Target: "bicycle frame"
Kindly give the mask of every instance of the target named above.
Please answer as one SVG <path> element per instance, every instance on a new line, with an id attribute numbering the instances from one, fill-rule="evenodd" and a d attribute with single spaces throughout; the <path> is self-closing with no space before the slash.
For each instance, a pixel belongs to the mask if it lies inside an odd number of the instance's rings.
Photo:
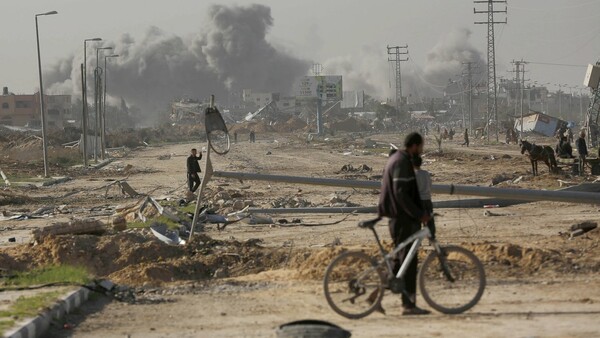
<path id="1" fill-rule="evenodd" d="M 381 243 L 378 235 L 375 229 L 373 227 L 372 229 L 384 261 L 389 273 L 388 276 L 393 276 L 393 269 L 391 263 L 394 257 L 398 255 L 398 253 L 412 243 L 412 245 L 408 253 L 403 260 L 402 264 L 396 275 L 396 278 L 402 278 L 405 274 L 411 261 L 412 261 L 417 254 L 419 248 L 424 239 L 429 238 L 437 253 L 441 251 L 436 241 L 431 239 L 431 233 L 429 228 L 425 227 L 412 235 L 394 248 L 390 253 L 386 252 Z M 381 265 L 381 260 L 378 265 Z"/>

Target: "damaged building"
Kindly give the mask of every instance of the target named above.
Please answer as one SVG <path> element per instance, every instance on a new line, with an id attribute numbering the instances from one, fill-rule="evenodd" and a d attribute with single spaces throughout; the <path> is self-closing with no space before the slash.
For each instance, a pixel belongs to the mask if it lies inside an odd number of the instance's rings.
<path id="1" fill-rule="evenodd" d="M 41 128 L 41 122 L 39 93 L 29 94 L 15 94 L 9 91 L 8 87 L 4 87 L 0 96 L 0 124 L 10 126 L 37 128 Z M 72 107 L 70 95 L 44 95 L 47 121 L 48 128 L 57 128 L 62 129 L 65 123 L 65 119 L 70 116 Z"/>

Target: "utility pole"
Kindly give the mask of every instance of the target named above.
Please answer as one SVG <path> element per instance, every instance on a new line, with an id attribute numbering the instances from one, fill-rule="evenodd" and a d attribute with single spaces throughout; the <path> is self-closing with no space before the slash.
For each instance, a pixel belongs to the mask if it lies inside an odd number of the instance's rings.
<path id="1" fill-rule="evenodd" d="M 494 13 L 507 13 L 507 7 L 502 11 L 498 11 L 494 10 L 494 3 L 502 3 L 506 4 L 507 0 L 474 0 L 475 4 L 487 3 L 487 10 L 479 11 L 474 8 L 474 14 L 487 14 L 487 22 L 475 22 L 475 24 L 487 24 L 487 76 L 488 80 L 487 87 L 487 117 L 486 126 L 488 131 L 487 134 L 488 143 L 490 138 L 489 125 L 490 118 L 493 118 L 496 125 L 495 131 L 496 135 L 496 141 L 499 142 L 498 129 L 497 106 L 496 68 L 495 65 L 495 49 L 494 26 L 496 24 L 506 24 L 508 20 L 500 21 L 494 21 Z"/>
<path id="2" fill-rule="evenodd" d="M 43 155 L 44 173 L 44 177 L 47 178 L 48 176 L 48 157 L 47 148 L 46 125 L 46 120 L 44 100 L 43 84 L 42 73 L 41 61 L 40 46 L 39 37 L 38 20 L 38 16 L 42 16 L 53 15 L 57 14 L 57 11 L 53 11 L 35 15 L 36 40 L 37 44 L 37 49 L 38 67 L 40 88 L 39 89 L 40 109 L 41 119 L 42 141 Z"/>
<path id="3" fill-rule="evenodd" d="M 511 62 L 515 67 L 515 83 L 517 86 L 515 94 L 515 98 L 516 98 L 518 92 L 519 97 L 518 101 L 515 99 L 515 114 L 516 112 L 516 106 L 520 101 L 520 139 L 523 139 L 523 132 L 524 110 L 524 101 L 525 79 L 525 66 L 528 62 L 522 60 L 514 60 Z"/>
<path id="4" fill-rule="evenodd" d="M 466 73 L 463 72 L 463 76 L 467 76 L 467 87 L 469 97 L 468 100 L 468 122 L 469 130 L 472 136 L 474 134 L 473 127 L 473 85 L 472 81 L 473 71 L 477 69 L 477 63 L 470 61 L 466 62 L 461 63 L 466 66 Z"/>
<path id="5" fill-rule="evenodd" d="M 82 117 L 82 127 L 83 137 L 82 141 L 83 151 L 84 169 L 88 167 L 87 146 L 87 113 L 86 104 L 87 106 L 85 91 L 85 74 L 86 70 L 84 65 L 82 62 L 81 66 L 81 70 L 82 92 L 82 102 L 83 106 Z"/>
<path id="6" fill-rule="evenodd" d="M 398 115 L 400 115 L 402 111 L 402 94 L 401 71 L 401 62 L 408 61 L 408 56 L 404 59 L 401 55 L 408 55 L 408 44 L 404 46 L 387 46 L 388 62 L 393 62 L 395 65 L 395 81 L 396 79 L 395 87 L 396 91 L 395 95 L 396 103 L 396 107 Z"/>

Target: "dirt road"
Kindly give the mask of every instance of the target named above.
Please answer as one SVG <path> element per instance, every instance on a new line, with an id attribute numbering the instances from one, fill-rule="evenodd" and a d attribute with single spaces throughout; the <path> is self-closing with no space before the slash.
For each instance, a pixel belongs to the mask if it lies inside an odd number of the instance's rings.
<path id="1" fill-rule="evenodd" d="M 474 250 L 484 263 L 489 274 L 488 288 L 481 302 L 470 312 L 457 316 L 433 315 L 421 318 L 400 317 L 400 301 L 395 295 L 387 294 L 383 304 L 388 312 L 387 316 L 375 314 L 358 321 L 345 320 L 329 309 L 323 295 L 319 277 L 298 278 L 299 265 L 282 264 L 263 268 L 260 273 L 239 273 L 229 278 L 192 281 L 181 278 L 156 288 L 152 279 L 140 291 L 141 299 L 149 297 L 152 301 L 133 304 L 98 299 L 86 305 L 81 314 L 68 318 L 77 325 L 74 330 L 55 329 L 47 336 L 104 337 L 221 337 L 273 337 L 275 327 L 286 322 L 308 318 L 329 320 L 351 330 L 355 337 L 438 336 L 504 337 L 509 336 L 587 337 L 597 335 L 600 327 L 596 318 L 600 310 L 600 278 L 599 237 L 597 233 L 571 239 L 564 235 L 573 223 L 598 220 L 599 206 L 540 202 L 493 209 L 493 216 L 486 216 L 483 209 L 439 209 L 438 237 L 443 243 L 462 244 Z M 258 143 L 236 143 L 228 155 L 212 157 L 215 170 L 372 180 L 377 180 L 386 162 L 385 149 L 365 149 L 363 137 L 339 136 L 328 141 L 308 143 L 293 135 L 259 135 Z M 116 205 L 133 201 L 116 191 L 92 190 L 105 186 L 108 180 L 125 178 L 135 190 L 155 196 L 166 194 L 182 197 L 185 191 L 185 157 L 192 146 L 203 148 L 198 144 L 180 144 L 142 149 L 119 159 L 97 173 L 90 173 L 58 186 L 27 192 L 32 196 L 54 196 L 54 203 L 69 205 L 73 210 L 63 218 L 89 215 L 92 207 L 109 210 Z M 488 186 L 499 174 L 512 178 L 499 186 L 515 188 L 557 189 L 559 179 L 582 182 L 581 178 L 550 174 L 540 165 L 541 176 L 533 178 L 528 172 L 530 165 L 515 145 L 460 147 L 460 141 L 444 143 L 444 154 L 434 154 L 431 142 L 425 157 L 426 169 L 434 174 L 434 183 L 453 183 Z M 333 243 L 354 247 L 372 244 L 371 234 L 356 227 L 356 222 L 369 215 L 353 215 L 336 225 L 307 227 L 295 226 L 231 224 L 221 231 L 209 225 L 204 233 L 217 240 L 243 242 L 256 238 L 261 239 L 263 250 L 289 250 L 290 255 L 305 252 L 318 252 Z M 214 179 L 208 185 L 210 189 L 240 193 L 258 207 L 269 207 L 277 198 L 298 197 L 316 205 L 326 205 L 334 192 L 356 205 L 373 206 L 377 200 L 377 191 Z M 301 218 L 304 223 L 328 223 L 342 219 L 344 215 L 316 215 L 288 214 L 273 218 Z M 43 220 L 15 222 L 9 233 L 26 239 L 29 227 L 43 226 Z M 402 144 L 398 135 L 380 135 L 371 137 L 378 142 Z M 143 258 L 139 247 L 135 256 L 122 258 L 131 264 L 127 273 L 135 273 L 135 264 Z M 342 171 L 342 167 L 349 164 L 356 168 L 366 163 L 373 171 Z M 467 198 L 436 195 L 433 201 Z M 328 262 L 327 258 L 317 264 L 315 271 L 322 271 Z M 377 229 L 383 237 L 387 238 L 387 229 L 383 225 Z M 80 195 L 61 197 L 77 191 L 84 191 Z M 160 264 L 171 264 L 167 258 L 163 257 Z M 130 173 L 119 170 L 129 165 Z M 6 207 L 11 211 L 25 207 Z M 67 256 L 76 261 L 78 256 Z"/>

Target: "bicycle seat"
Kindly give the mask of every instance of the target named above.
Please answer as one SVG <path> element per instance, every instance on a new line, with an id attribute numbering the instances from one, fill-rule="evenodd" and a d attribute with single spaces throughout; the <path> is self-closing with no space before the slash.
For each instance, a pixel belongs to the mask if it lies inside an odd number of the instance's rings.
<path id="1" fill-rule="evenodd" d="M 377 217 L 377 218 L 365 221 L 362 221 L 358 224 L 360 228 L 366 228 L 373 229 L 377 222 L 378 223 L 381 219 L 381 217 Z"/>

